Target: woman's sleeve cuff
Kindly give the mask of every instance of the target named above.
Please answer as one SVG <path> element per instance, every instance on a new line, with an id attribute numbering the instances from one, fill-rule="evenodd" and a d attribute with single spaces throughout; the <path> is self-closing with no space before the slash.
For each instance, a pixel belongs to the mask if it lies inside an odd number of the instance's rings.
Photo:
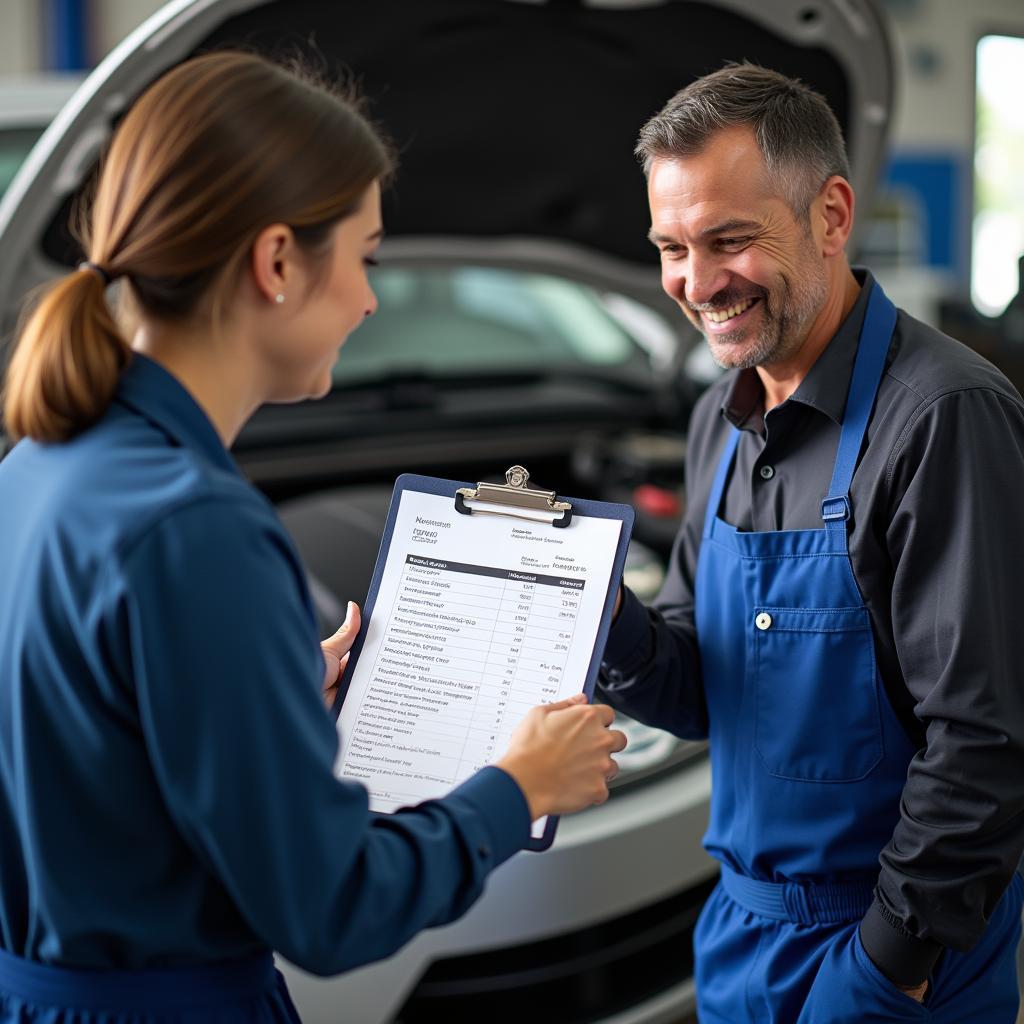
<path id="1" fill-rule="evenodd" d="M 507 772 L 495 766 L 487 766 L 469 778 L 450 793 L 446 801 L 470 803 L 484 827 L 478 834 L 476 855 L 491 868 L 496 867 L 527 846 L 531 825 L 527 801 L 519 786 Z"/>

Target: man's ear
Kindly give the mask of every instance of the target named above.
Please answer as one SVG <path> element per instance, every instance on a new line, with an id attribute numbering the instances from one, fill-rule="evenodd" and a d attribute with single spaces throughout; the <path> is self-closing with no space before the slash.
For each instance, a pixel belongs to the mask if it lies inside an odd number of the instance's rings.
<path id="1" fill-rule="evenodd" d="M 855 208 L 855 194 L 849 182 L 841 176 L 833 175 L 823 185 L 812 205 L 812 216 L 822 254 L 827 257 L 837 255 L 843 252 L 853 227 Z"/>
<path id="2" fill-rule="evenodd" d="M 294 256 L 296 245 L 292 230 L 287 224 L 279 223 L 267 226 L 257 236 L 252 247 L 250 265 L 254 284 L 258 292 L 270 302 L 279 302 L 278 296 L 286 296 L 290 285 L 295 283 Z"/>

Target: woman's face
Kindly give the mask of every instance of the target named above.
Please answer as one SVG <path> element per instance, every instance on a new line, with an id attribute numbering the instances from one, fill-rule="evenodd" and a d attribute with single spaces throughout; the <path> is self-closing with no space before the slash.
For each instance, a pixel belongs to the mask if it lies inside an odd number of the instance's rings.
<path id="1" fill-rule="evenodd" d="M 366 191 L 356 211 L 333 228 L 326 266 L 319 268 L 320 277 L 298 283 L 277 312 L 284 313 L 280 332 L 272 346 L 271 389 L 270 401 L 283 402 L 322 397 L 332 387 L 332 368 L 347 337 L 378 306 L 366 274 L 382 235 L 379 183 L 374 182 Z"/>

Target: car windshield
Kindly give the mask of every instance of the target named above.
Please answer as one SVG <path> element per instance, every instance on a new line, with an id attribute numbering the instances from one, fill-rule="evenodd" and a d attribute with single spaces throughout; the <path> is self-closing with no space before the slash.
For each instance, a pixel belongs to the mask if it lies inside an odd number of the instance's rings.
<path id="1" fill-rule="evenodd" d="M 334 372 L 336 382 L 342 384 L 398 372 L 443 376 L 543 369 L 613 371 L 646 362 L 643 341 L 625 329 L 614 299 L 578 282 L 546 274 L 475 266 L 433 267 L 428 268 L 384 267 L 373 270 L 370 280 L 379 300 L 379 311 L 357 330 L 346 343 Z"/>

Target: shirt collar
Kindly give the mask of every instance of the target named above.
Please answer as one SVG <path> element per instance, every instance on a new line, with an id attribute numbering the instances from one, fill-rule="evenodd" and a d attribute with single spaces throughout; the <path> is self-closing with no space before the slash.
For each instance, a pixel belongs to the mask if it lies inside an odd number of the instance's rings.
<path id="1" fill-rule="evenodd" d="M 214 464 L 236 473 L 238 469 L 207 415 L 178 379 L 152 359 L 140 353 L 134 353 L 130 364 L 121 375 L 115 395 L 115 401 L 133 410 L 166 434 L 176 445 L 197 451 Z"/>
<path id="2" fill-rule="evenodd" d="M 816 409 L 841 425 L 860 335 L 874 278 L 869 270 L 854 267 L 853 272 L 862 288 L 851 310 L 789 400 L 798 402 Z M 763 433 L 764 421 L 763 386 L 754 368 L 736 371 L 722 406 L 722 415 L 736 427 Z"/>

